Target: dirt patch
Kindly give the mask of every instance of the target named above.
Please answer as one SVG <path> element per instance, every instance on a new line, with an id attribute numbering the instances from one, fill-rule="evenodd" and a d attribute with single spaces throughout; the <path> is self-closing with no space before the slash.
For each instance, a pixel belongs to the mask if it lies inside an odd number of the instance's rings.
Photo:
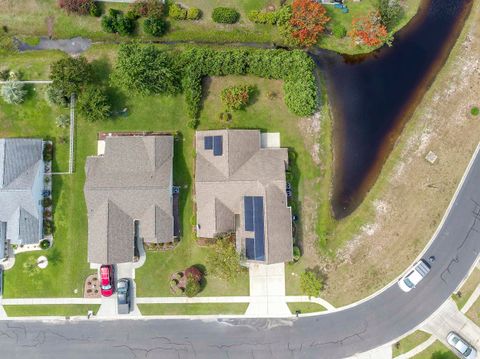
<path id="1" fill-rule="evenodd" d="M 480 139 L 480 121 L 469 114 L 470 108 L 480 103 L 480 4 L 475 4 L 463 34 L 451 54 L 449 59 L 403 132 L 385 166 L 379 180 L 362 206 L 364 211 L 368 206 L 373 214 L 371 221 L 361 226 L 361 232 L 339 251 L 328 274 L 328 286 L 323 296 L 335 305 L 344 305 L 363 298 L 387 284 L 403 272 L 424 248 L 436 229 Z M 433 165 L 424 158 L 430 150 L 439 157 Z"/>

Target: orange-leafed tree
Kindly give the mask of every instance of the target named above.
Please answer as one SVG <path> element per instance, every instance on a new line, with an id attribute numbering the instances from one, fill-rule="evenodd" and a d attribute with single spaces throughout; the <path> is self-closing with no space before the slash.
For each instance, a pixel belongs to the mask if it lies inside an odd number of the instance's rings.
<path id="1" fill-rule="evenodd" d="M 299 44 L 308 47 L 313 45 L 317 42 L 319 35 L 324 31 L 326 23 L 331 19 L 326 14 L 326 8 L 314 0 L 294 0 L 292 4 L 292 16 L 290 20 L 290 24 L 292 28 L 292 37 L 297 40 Z"/>
<path id="2" fill-rule="evenodd" d="M 371 11 L 367 16 L 363 17 L 354 18 L 352 21 L 352 29 L 349 34 L 349 35 L 356 44 L 362 44 L 367 46 L 374 47 L 378 46 L 385 42 L 388 38 L 388 32 L 386 28 L 382 23 L 380 13 L 377 11 Z"/>

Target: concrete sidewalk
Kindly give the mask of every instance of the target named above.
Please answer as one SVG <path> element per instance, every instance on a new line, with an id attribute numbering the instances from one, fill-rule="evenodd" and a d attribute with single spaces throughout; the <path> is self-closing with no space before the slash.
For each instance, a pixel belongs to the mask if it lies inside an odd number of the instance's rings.
<path id="1" fill-rule="evenodd" d="M 58 304 L 56 305 L 71 304 L 101 304 L 102 298 L 17 298 L 5 299 L 5 298 L 0 301 L 0 305 L 51 305 Z"/>
<path id="2" fill-rule="evenodd" d="M 462 313 L 458 309 L 455 303 L 452 299 L 449 299 L 426 323 L 423 327 L 424 330 L 433 334 L 436 338 L 440 340 L 448 347 L 450 347 L 446 341 L 447 334 L 452 331 L 456 332 L 476 348 L 480 348 L 480 328 Z"/>

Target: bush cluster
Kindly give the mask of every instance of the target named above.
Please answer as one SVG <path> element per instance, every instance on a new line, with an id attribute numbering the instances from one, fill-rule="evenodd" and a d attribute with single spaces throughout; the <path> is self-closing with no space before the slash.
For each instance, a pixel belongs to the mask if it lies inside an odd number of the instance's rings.
<path id="1" fill-rule="evenodd" d="M 236 85 L 234 86 L 228 87 L 222 90 L 221 95 L 221 100 L 227 111 L 232 111 L 244 109 L 248 105 L 251 96 L 254 90 L 254 86 L 244 85 Z"/>
<path id="2" fill-rule="evenodd" d="M 102 17 L 101 25 L 104 31 L 111 33 L 117 33 L 123 36 L 130 35 L 134 32 L 135 28 L 135 17 L 133 13 L 129 11 L 125 16 L 121 11 L 114 9 L 110 9 L 109 14 Z"/>
<path id="3" fill-rule="evenodd" d="M 106 120 L 108 119 L 111 113 L 111 106 L 107 96 L 104 89 L 96 86 L 88 86 L 83 92 L 80 96 L 78 103 L 78 108 L 81 115 L 88 121 L 92 122 Z"/>
<path id="4" fill-rule="evenodd" d="M 96 14 L 98 7 L 93 0 L 58 0 L 58 4 L 60 8 L 64 9 L 68 13 L 74 13 L 80 15 Z M 94 15 L 97 16 L 99 15 Z"/>
<path id="5" fill-rule="evenodd" d="M 53 230 L 53 222 L 49 220 L 44 220 L 43 225 L 43 231 L 45 235 L 49 235 L 52 234 Z"/>
<path id="6" fill-rule="evenodd" d="M 202 14 L 201 10 L 197 8 L 193 7 L 190 7 L 187 11 L 187 20 L 198 20 L 201 18 Z"/>
<path id="7" fill-rule="evenodd" d="M 200 9 L 193 7 L 187 9 L 181 6 L 180 4 L 172 3 L 169 7 L 169 11 L 168 16 L 176 20 L 196 20 L 200 19 L 201 15 L 201 13 Z"/>
<path id="8" fill-rule="evenodd" d="M 48 86 L 45 92 L 45 99 L 47 103 L 51 106 L 55 105 L 63 107 L 67 107 L 69 103 L 69 99 L 65 96 L 63 91 L 60 87 L 49 85 Z"/>
<path id="9" fill-rule="evenodd" d="M 335 24 L 332 29 L 332 33 L 335 37 L 340 39 L 345 37 L 347 35 L 347 31 L 345 27 L 341 24 Z"/>
<path id="10" fill-rule="evenodd" d="M 388 31 L 392 31 L 399 22 L 404 15 L 404 10 L 402 6 L 398 0 L 379 0 L 378 5 L 378 10 L 380 14 L 382 23 L 386 27 Z"/>
<path id="11" fill-rule="evenodd" d="M 129 12 L 136 18 L 144 17 L 155 18 L 162 18 L 164 15 L 164 6 L 162 2 L 158 0 L 138 0 L 131 4 L 129 8 Z"/>
<path id="12" fill-rule="evenodd" d="M 167 23 L 163 18 L 158 18 L 150 17 L 146 19 L 145 18 L 144 25 L 143 23 L 145 33 L 146 33 L 153 36 L 158 37 L 162 36 L 166 32 L 168 28 L 168 24 Z"/>
<path id="13" fill-rule="evenodd" d="M 45 162 L 49 162 L 53 160 L 53 145 L 50 143 L 46 143 L 43 149 L 43 158 Z"/>
<path id="14" fill-rule="evenodd" d="M 218 50 L 206 48 L 192 48 L 183 52 L 180 57 L 179 68 L 183 69 L 182 85 L 186 100 L 188 116 L 196 118 L 199 114 L 202 91 L 201 81 L 204 76 L 249 75 L 272 79 L 280 79 L 284 81 L 285 103 L 291 112 L 299 116 L 309 116 L 314 112 L 317 106 L 316 93 L 316 85 L 313 72 L 314 64 L 310 57 L 302 51 L 234 49 L 230 50 Z"/>
<path id="15" fill-rule="evenodd" d="M 279 9 L 275 11 L 268 12 L 255 10 L 250 11 L 247 16 L 250 21 L 261 24 L 278 25 L 282 24 L 286 22 L 290 19 L 292 14 L 290 6 L 284 6 Z"/>
<path id="16" fill-rule="evenodd" d="M 236 23 L 239 19 L 240 15 L 236 10 L 232 8 L 222 7 L 218 7 L 213 10 L 212 14 L 212 18 L 214 22 L 219 23 L 232 24 Z"/>

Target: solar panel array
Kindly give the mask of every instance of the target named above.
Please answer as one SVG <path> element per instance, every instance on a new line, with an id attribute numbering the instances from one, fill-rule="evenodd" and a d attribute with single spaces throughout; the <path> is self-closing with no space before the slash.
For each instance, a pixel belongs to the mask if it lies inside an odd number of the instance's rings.
<path id="1" fill-rule="evenodd" d="M 204 139 L 204 149 L 207 150 L 212 150 L 213 148 L 213 152 L 214 156 L 221 156 L 223 153 L 223 137 L 221 136 L 205 136 Z"/>
<path id="2" fill-rule="evenodd" d="M 246 238 L 246 258 L 252 260 L 265 261 L 265 239 L 264 220 L 263 197 L 255 196 L 244 196 L 245 231 L 254 232 L 254 238 Z"/>

